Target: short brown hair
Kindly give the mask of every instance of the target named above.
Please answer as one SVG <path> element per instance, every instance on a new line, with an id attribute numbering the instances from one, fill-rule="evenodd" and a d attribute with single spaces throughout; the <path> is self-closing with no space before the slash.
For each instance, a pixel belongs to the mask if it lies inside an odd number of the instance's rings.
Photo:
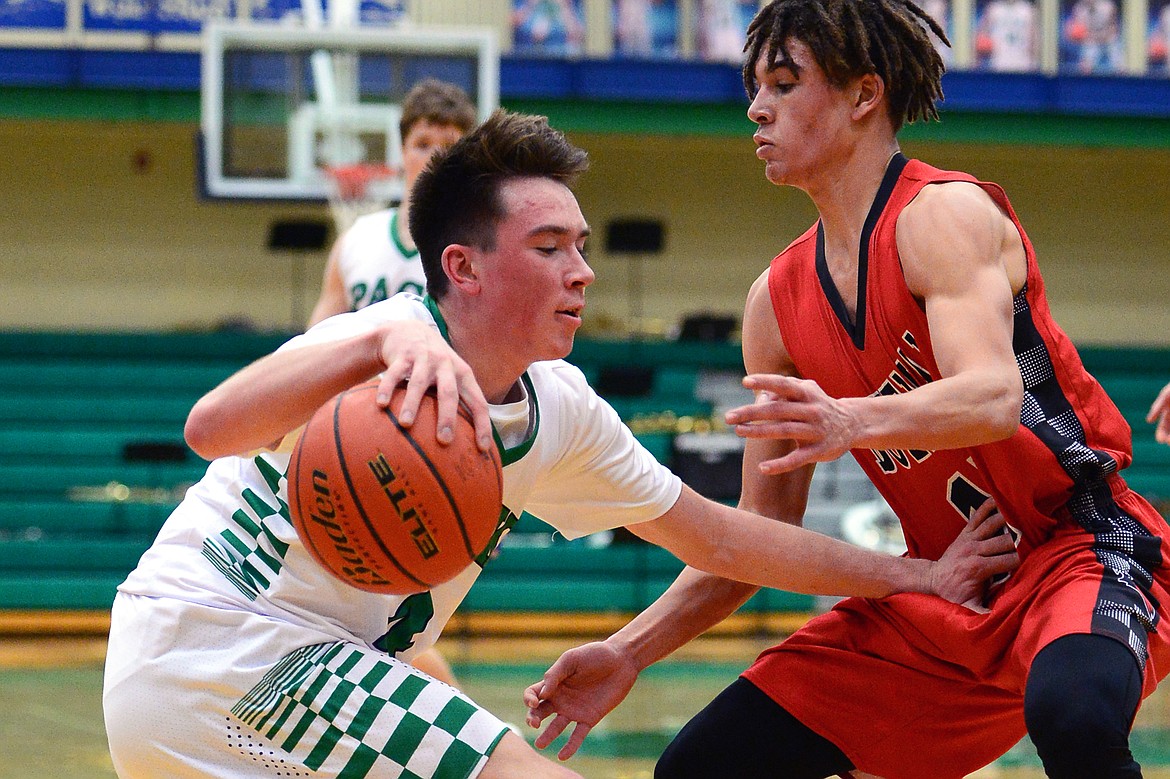
<path id="1" fill-rule="evenodd" d="M 450 147 L 434 154 L 412 187 L 409 220 L 410 233 L 418 248 L 430 295 L 438 300 L 447 292 L 448 280 L 441 266 L 442 253 L 448 245 L 461 244 L 489 250 L 494 249 L 498 224 L 507 215 L 499 195 L 502 184 L 518 177 L 544 177 L 572 186 L 589 165 L 586 152 L 568 142 L 563 133 L 550 127 L 545 117 L 496 110 L 488 120 Z"/>
<path id="2" fill-rule="evenodd" d="M 769 70 L 782 66 L 794 67 L 786 44 L 791 38 L 807 45 L 831 84 L 841 88 L 853 78 L 873 72 L 882 78 L 888 98 L 888 114 L 896 132 L 907 122 L 938 117 L 936 102 L 942 98 L 941 78 L 945 68 L 942 59 L 929 36 L 928 30 L 950 45 L 942 28 L 912 0 L 773 0 L 758 13 L 749 26 L 745 48 L 747 56 L 743 72 L 744 84 L 750 98 L 756 94 L 755 67 L 767 51 Z"/>
<path id="3" fill-rule="evenodd" d="M 425 120 L 435 124 L 455 126 L 465 134 L 475 125 L 477 118 L 476 108 L 465 91 L 457 85 L 431 78 L 427 78 L 415 84 L 407 94 L 402 105 L 402 114 L 399 124 L 401 139 L 405 138 L 416 123 Z"/>

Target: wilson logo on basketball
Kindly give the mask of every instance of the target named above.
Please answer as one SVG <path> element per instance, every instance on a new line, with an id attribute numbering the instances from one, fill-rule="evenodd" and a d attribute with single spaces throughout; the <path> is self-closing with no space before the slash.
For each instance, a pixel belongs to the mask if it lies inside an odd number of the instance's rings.
<path id="1" fill-rule="evenodd" d="M 439 553 L 439 546 L 423 522 L 421 517 L 415 507 L 406 503 L 407 491 L 395 485 L 398 478 L 383 454 L 379 452 L 375 458 L 367 461 L 367 464 L 393 506 L 401 521 L 409 526 L 409 532 L 415 545 L 424 559 L 428 559 Z"/>
<path id="2" fill-rule="evenodd" d="M 343 528 L 335 521 L 337 512 L 327 474 L 315 469 L 312 474 L 312 485 L 315 493 L 313 510 L 310 511 L 310 521 L 322 527 L 342 562 L 344 573 L 354 581 L 371 586 L 384 586 L 388 583 L 386 579 L 365 564 L 364 558 L 352 545 Z"/>

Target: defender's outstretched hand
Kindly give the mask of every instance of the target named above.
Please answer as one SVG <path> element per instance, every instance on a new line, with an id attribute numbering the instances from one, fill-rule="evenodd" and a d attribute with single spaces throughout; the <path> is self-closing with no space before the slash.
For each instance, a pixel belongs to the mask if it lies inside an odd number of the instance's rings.
<path id="1" fill-rule="evenodd" d="M 576 724 L 567 742 L 558 752 L 558 759 L 566 760 L 576 752 L 591 729 L 626 697 L 637 678 L 638 668 L 607 642 L 594 642 L 566 651 L 546 672 L 542 680 L 528 687 L 523 693 L 524 701 L 529 710 L 527 724 L 538 729 L 547 716 L 556 715 L 535 741 L 536 748 L 544 749 L 563 733 L 570 724 Z"/>
<path id="2" fill-rule="evenodd" d="M 947 600 L 979 612 L 988 611 L 983 605 L 990 577 L 1013 571 L 1020 563 L 1013 538 L 1007 527 L 1006 518 L 998 512 L 993 500 L 988 499 L 973 514 L 967 524 L 932 568 L 932 591 Z"/>
<path id="3" fill-rule="evenodd" d="M 768 474 L 789 472 L 807 464 L 837 459 L 851 448 L 853 423 L 842 403 L 826 394 L 816 382 L 777 374 L 752 374 L 744 378 L 743 385 L 757 394 L 755 403 L 729 410 L 725 415 L 726 423 L 735 426 L 735 433 L 744 438 L 776 438 L 791 439 L 797 445 L 783 457 L 759 463 L 761 472 Z"/>

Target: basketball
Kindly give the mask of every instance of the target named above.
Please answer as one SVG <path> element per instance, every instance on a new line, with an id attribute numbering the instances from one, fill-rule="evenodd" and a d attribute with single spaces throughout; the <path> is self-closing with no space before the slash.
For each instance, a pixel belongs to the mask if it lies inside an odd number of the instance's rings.
<path id="1" fill-rule="evenodd" d="M 379 381 L 372 380 L 338 394 L 314 413 L 295 446 L 288 471 L 290 514 L 295 528 L 306 549 L 324 568 L 346 583 L 369 592 L 403 595 L 425 591 L 455 577 L 483 553 L 494 535 L 502 508 L 502 472 L 498 452 L 483 453 L 477 447 L 470 413 L 460 406 L 454 442 L 444 446 L 436 440 L 436 403 L 434 387 L 424 396 L 414 426 L 405 429 L 397 419 L 406 385 L 397 387 L 386 410 L 374 403 Z"/>

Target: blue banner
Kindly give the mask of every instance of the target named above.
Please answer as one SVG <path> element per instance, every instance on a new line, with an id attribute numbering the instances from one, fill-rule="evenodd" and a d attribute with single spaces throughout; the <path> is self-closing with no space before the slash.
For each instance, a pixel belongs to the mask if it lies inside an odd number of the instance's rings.
<path id="1" fill-rule="evenodd" d="M 88 31 L 108 31 L 141 32 L 150 34 L 167 33 L 199 33 L 205 21 L 218 18 L 231 18 L 235 16 L 235 0 L 85 0 L 83 10 L 83 28 Z"/>
<path id="2" fill-rule="evenodd" d="M 405 19 L 405 7 L 404 0 L 361 0 L 359 7 L 359 22 L 364 25 L 391 25 Z M 300 0 L 253 0 L 251 19 L 259 21 L 282 21 L 288 19 L 300 21 L 302 14 Z M 328 0 L 318 0 L 324 3 L 323 13 L 328 14 Z"/>
<path id="3" fill-rule="evenodd" d="M 0 0 L 0 27 L 8 28 L 64 30 L 66 23 L 66 12 L 64 0 Z"/>

